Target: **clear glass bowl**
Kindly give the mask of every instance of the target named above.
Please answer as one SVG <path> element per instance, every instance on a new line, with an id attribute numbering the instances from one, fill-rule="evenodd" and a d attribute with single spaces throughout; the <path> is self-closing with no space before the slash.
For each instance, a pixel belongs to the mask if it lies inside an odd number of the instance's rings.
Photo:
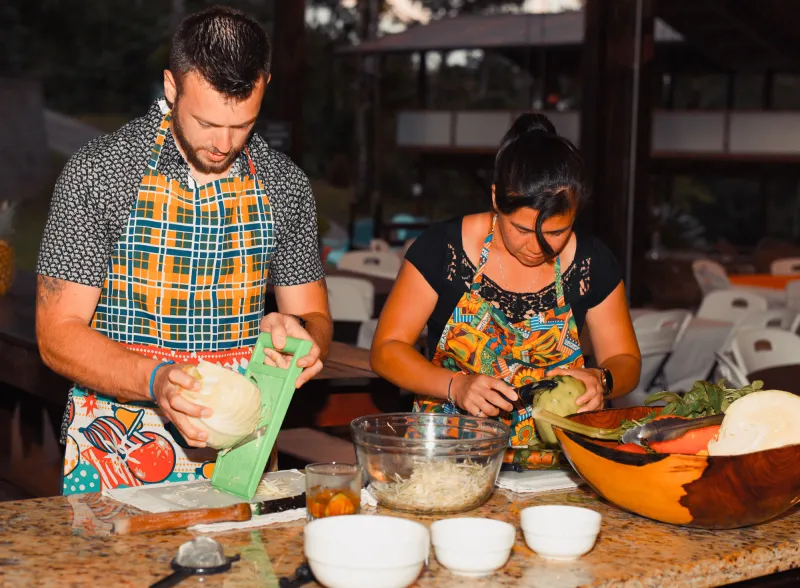
<path id="1" fill-rule="evenodd" d="M 441 514 L 462 512 L 473 509 L 487 500 L 492 492 L 509 442 L 510 430 L 504 423 L 484 418 L 436 413 L 390 413 L 360 417 L 351 422 L 351 431 L 359 464 L 362 469 L 364 478 L 380 505 L 395 510 L 420 514 Z"/>

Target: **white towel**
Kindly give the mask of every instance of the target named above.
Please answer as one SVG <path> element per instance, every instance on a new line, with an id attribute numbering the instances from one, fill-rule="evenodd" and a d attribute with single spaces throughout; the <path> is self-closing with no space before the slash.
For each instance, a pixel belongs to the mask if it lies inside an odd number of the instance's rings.
<path id="1" fill-rule="evenodd" d="M 575 473 L 562 470 L 529 470 L 522 472 L 501 472 L 496 483 L 497 487 L 519 493 L 533 493 L 572 489 L 583 483 L 582 479 Z"/>
<path id="2" fill-rule="evenodd" d="M 254 516 L 250 520 L 242 522 L 227 522 L 208 524 L 200 524 L 189 528 L 189 530 L 200 534 L 208 534 L 266 526 L 271 524 L 289 522 L 306 518 L 306 507 L 297 509 L 264 515 Z"/>

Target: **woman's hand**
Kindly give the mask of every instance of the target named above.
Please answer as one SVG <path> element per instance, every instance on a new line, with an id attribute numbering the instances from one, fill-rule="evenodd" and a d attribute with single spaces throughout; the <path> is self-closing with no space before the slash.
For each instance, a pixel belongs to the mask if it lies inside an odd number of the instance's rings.
<path id="1" fill-rule="evenodd" d="M 601 369 L 591 368 L 578 368 L 574 369 L 554 369 L 546 373 L 547 376 L 556 376 L 561 375 L 574 377 L 584 383 L 587 391 L 575 401 L 579 407 L 578 413 L 597 410 L 603 408 L 604 398 L 604 387 L 602 373 Z"/>
<path id="2" fill-rule="evenodd" d="M 211 409 L 191 402 L 181 395 L 181 389 L 192 390 L 199 390 L 200 382 L 184 371 L 184 365 L 177 364 L 161 367 L 157 373 L 153 389 L 156 403 L 163 412 L 165 417 L 172 422 L 184 438 L 187 444 L 193 447 L 205 447 L 208 434 L 192 425 L 186 417 L 207 418 L 212 415 Z"/>
<path id="3" fill-rule="evenodd" d="M 451 396 L 457 405 L 462 409 L 477 417 L 491 417 L 499 415 L 499 410 L 510 411 L 515 409 L 509 401 L 517 400 L 517 395 L 513 387 L 499 379 L 484 375 L 457 375 L 452 382 Z"/>

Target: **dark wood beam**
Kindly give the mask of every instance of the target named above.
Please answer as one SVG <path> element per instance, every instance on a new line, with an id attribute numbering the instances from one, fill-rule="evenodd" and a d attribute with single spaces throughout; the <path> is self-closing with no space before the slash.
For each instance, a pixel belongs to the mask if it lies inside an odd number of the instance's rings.
<path id="1" fill-rule="evenodd" d="M 648 170 L 650 157 L 653 98 L 655 78 L 652 66 L 654 50 L 653 30 L 655 13 L 653 0 L 586 0 L 584 9 L 586 22 L 583 62 L 584 93 L 581 122 L 581 148 L 586 160 L 594 188 L 594 196 L 590 213 L 586 215 L 593 225 L 594 233 L 608 245 L 623 268 L 632 302 L 640 303 L 645 293 L 642 282 L 644 254 L 648 246 L 647 232 L 649 200 Z"/>

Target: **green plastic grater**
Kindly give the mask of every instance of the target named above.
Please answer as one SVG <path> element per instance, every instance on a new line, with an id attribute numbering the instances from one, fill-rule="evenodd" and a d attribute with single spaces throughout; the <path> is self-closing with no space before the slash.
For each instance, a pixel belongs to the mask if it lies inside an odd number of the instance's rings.
<path id="1" fill-rule="evenodd" d="M 303 368 L 297 367 L 297 360 L 310 352 L 312 341 L 288 338 L 283 353 L 292 355 L 289 367 L 285 369 L 264 365 L 265 348 L 274 349 L 270 333 L 261 333 L 258 339 L 244 375 L 256 383 L 260 390 L 264 415 L 256 429 L 265 427 L 265 434 L 245 444 L 225 452 L 221 452 L 217 459 L 211 479 L 212 486 L 249 501 L 253 498 L 262 477 L 295 390 L 295 383 Z"/>

